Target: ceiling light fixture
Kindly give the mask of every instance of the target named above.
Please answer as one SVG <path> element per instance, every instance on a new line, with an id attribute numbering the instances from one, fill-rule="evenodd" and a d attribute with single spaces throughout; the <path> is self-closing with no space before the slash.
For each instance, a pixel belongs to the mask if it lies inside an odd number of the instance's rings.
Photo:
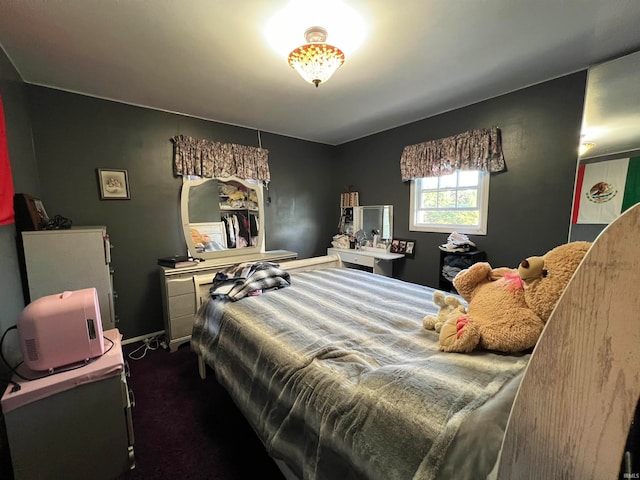
<path id="1" fill-rule="evenodd" d="M 584 142 L 580 144 L 578 154 L 579 152 L 579 156 L 581 156 L 595 146 L 595 143 L 591 142 Z"/>
<path id="2" fill-rule="evenodd" d="M 305 81 L 315 84 L 316 88 L 319 84 L 327 81 L 344 62 L 345 57 L 343 52 L 338 48 L 326 43 L 327 35 L 327 31 L 321 27 L 316 26 L 308 28 L 305 32 L 305 38 L 308 43 L 293 50 L 288 57 L 288 63 L 293 68 L 302 76 Z"/>

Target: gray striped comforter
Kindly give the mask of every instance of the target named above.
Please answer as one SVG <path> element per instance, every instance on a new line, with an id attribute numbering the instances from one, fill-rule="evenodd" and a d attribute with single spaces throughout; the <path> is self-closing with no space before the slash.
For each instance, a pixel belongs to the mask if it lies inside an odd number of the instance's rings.
<path id="1" fill-rule="evenodd" d="M 301 479 L 404 479 L 469 478 L 483 478 L 494 464 L 517 382 L 529 355 L 510 356 L 484 352 L 461 354 L 439 352 L 436 333 L 422 329 L 422 317 L 438 310 L 432 302 L 433 289 L 353 269 L 316 270 L 291 274 L 291 286 L 234 302 L 211 300 L 198 311 L 190 346 L 206 360 L 262 440 L 271 456 L 285 461 Z"/>

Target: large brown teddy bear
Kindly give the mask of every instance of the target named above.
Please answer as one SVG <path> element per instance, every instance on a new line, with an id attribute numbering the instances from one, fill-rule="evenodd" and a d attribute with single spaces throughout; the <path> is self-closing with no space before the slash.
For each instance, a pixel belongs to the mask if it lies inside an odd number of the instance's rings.
<path id="1" fill-rule="evenodd" d="M 451 352 L 470 352 L 477 348 L 512 353 L 519 352 L 532 348 L 536 343 L 550 315 L 561 295 L 590 246 L 590 242 L 569 242 L 554 248 L 541 257 L 530 257 L 522 261 L 517 270 L 506 268 L 492 269 L 489 263 L 483 262 L 477 263 L 459 273 L 452 282 L 460 295 L 468 302 L 467 313 L 456 317 L 452 315 L 441 327 L 439 339 L 440 350 Z"/>

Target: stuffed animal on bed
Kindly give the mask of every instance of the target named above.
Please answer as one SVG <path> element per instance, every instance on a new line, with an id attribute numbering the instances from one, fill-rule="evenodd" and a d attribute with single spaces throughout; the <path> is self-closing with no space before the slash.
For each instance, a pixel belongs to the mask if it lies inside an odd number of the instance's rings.
<path id="1" fill-rule="evenodd" d="M 442 326 L 449 318 L 451 316 L 456 318 L 466 313 L 466 308 L 460 301 L 458 297 L 451 295 L 446 295 L 440 291 L 435 291 L 433 295 L 433 302 L 440 308 L 436 316 L 428 315 L 423 318 L 423 328 L 430 330 L 435 330 L 436 332 L 440 332 Z"/>
<path id="2" fill-rule="evenodd" d="M 544 326 L 561 295 L 590 246 L 590 242 L 569 242 L 556 247 L 540 257 L 530 257 L 522 261 L 517 269 L 501 268 L 493 269 L 488 262 L 479 262 L 460 272 L 453 280 L 453 285 L 468 305 L 466 314 L 450 316 L 440 329 L 439 346 L 441 350 L 451 352 L 469 352 L 479 348 L 510 353 L 525 351 L 535 346 Z"/>

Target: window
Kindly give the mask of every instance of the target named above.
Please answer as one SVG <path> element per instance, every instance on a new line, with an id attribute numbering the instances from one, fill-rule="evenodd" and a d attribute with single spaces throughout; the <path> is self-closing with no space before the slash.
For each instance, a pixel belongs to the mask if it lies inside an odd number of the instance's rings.
<path id="1" fill-rule="evenodd" d="M 410 218 L 409 231 L 441 232 L 448 233 L 455 231 L 460 233 L 481 234 L 486 234 L 489 186 L 489 173 L 473 170 L 459 170 L 447 176 L 418 178 L 411 181 Z"/>

